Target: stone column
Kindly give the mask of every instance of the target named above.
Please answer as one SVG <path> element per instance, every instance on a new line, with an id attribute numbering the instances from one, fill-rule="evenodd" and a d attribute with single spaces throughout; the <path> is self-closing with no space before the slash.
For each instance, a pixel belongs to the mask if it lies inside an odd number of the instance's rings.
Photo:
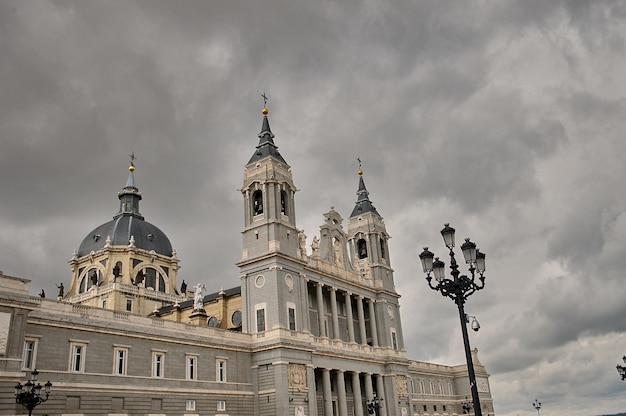
<path id="1" fill-rule="evenodd" d="M 340 339 L 339 330 L 338 317 L 337 302 L 336 295 L 337 289 L 331 286 L 330 291 L 330 296 L 331 310 L 333 329 L 332 333 L 334 334 L 332 338 L 336 339 Z"/>
<path id="2" fill-rule="evenodd" d="M 307 371 L 308 401 L 308 406 L 309 410 L 308 415 L 317 415 L 318 413 L 317 407 L 315 374 L 315 370 L 313 366 L 307 364 Z"/>
<path id="3" fill-rule="evenodd" d="M 325 325 L 324 323 L 325 319 L 325 315 L 323 297 L 323 289 L 322 291 L 323 284 L 320 282 L 316 282 L 316 294 L 318 314 L 319 336 L 322 337 L 326 336 L 325 329 Z"/>
<path id="4" fill-rule="evenodd" d="M 370 373 L 365 373 L 364 376 L 365 389 L 366 401 L 369 401 L 373 399 L 373 393 L 372 374 Z"/>
<path id="5" fill-rule="evenodd" d="M 346 395 L 345 383 L 344 372 L 343 370 L 337 370 L 336 381 L 337 379 L 337 390 L 338 402 L 339 416 L 348 416 L 347 400 Z"/>
<path id="6" fill-rule="evenodd" d="M 357 311 L 358 317 L 361 342 L 362 345 L 366 345 L 367 343 L 365 323 L 364 313 L 363 306 L 363 296 L 358 295 L 357 300 Z"/>
<path id="7" fill-rule="evenodd" d="M 355 338 L 353 322 L 353 313 L 352 309 L 351 296 L 350 292 L 345 292 L 345 302 L 347 310 L 348 332 L 349 342 L 355 342 Z"/>
<path id="8" fill-rule="evenodd" d="M 368 302 L 369 306 L 370 326 L 372 341 L 372 346 L 374 347 L 378 347 L 378 340 L 376 320 L 375 313 L 375 300 L 370 298 Z"/>
<path id="9" fill-rule="evenodd" d="M 359 372 L 352 372 L 352 382 L 354 402 L 354 408 L 355 416 L 364 416 L 362 402 L 361 390 Z"/>
<path id="10" fill-rule="evenodd" d="M 381 404 L 381 406 L 378 412 L 378 416 L 385 416 L 387 415 L 386 406 L 387 406 L 389 401 L 385 396 L 384 384 L 383 375 L 378 374 L 376 377 L 376 387 L 379 398 L 380 397 L 384 399 Z"/>
<path id="11" fill-rule="evenodd" d="M 333 415 L 332 397 L 331 384 L 330 373 L 330 369 L 326 368 L 322 369 L 323 373 L 323 393 L 324 411 L 324 415 Z"/>

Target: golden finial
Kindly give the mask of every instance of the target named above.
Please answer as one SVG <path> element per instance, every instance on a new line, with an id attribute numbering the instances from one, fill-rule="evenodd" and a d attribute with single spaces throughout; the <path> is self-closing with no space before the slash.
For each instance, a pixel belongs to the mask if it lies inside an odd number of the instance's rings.
<path id="1" fill-rule="evenodd" d="M 361 157 L 357 157 L 357 160 L 359 164 L 358 175 L 361 176 L 363 175 L 363 170 L 361 168 L 361 163 L 362 165 L 360 158 Z"/>
<path id="2" fill-rule="evenodd" d="M 262 114 L 265 115 L 267 115 L 269 112 L 268 108 L 264 107 L 262 110 Z"/>

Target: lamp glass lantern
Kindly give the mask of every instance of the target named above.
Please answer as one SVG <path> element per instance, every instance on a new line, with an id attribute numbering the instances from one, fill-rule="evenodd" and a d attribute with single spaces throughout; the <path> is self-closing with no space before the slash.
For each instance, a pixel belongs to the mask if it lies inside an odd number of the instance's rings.
<path id="1" fill-rule="evenodd" d="M 449 223 L 446 223 L 441 231 L 441 234 L 444 240 L 445 245 L 450 249 L 452 249 L 455 245 L 455 229 L 449 226 Z"/>

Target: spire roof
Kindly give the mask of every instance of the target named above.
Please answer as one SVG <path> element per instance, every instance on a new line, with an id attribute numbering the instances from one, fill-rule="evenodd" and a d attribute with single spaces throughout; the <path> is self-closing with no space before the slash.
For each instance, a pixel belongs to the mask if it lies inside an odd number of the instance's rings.
<path id="1" fill-rule="evenodd" d="M 259 143 L 256 147 L 256 151 L 251 158 L 248 163 L 252 163 L 268 156 L 272 156 L 284 163 L 288 163 L 283 158 L 273 140 L 274 136 L 270 128 L 268 117 L 269 110 L 265 107 L 262 109 L 263 117 L 261 131 L 258 135 L 259 139 Z"/>
<path id="2" fill-rule="evenodd" d="M 139 212 L 139 201 L 143 198 L 138 188 L 135 183 L 134 175 L 135 167 L 132 161 L 128 169 L 129 169 L 129 175 L 125 185 L 121 192 L 117 193 L 120 200 L 120 209 L 114 218 L 124 215 L 131 215 L 143 219 L 143 217 Z"/>
<path id="3" fill-rule="evenodd" d="M 350 216 L 350 217 L 354 217 L 368 212 L 372 212 L 379 216 L 380 215 L 369 199 L 369 193 L 366 188 L 363 177 L 363 171 L 359 169 L 358 173 L 359 175 L 359 184 L 357 192 L 357 199 L 356 204 Z"/>

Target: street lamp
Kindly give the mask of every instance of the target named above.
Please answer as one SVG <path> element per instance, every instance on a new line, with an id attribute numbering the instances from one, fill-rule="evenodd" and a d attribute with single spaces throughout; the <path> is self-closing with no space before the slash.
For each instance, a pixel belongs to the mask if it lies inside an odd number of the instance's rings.
<path id="1" fill-rule="evenodd" d="M 35 368 L 31 373 L 31 378 L 23 386 L 19 381 L 15 387 L 15 397 L 16 403 L 20 404 L 27 408 L 30 416 L 32 416 L 33 409 L 40 404 L 48 400 L 52 383 L 49 381 L 42 386 L 40 383 L 37 383 L 37 377 L 39 373 Z"/>
<path id="2" fill-rule="evenodd" d="M 540 416 L 540 412 L 539 411 L 541 407 L 542 404 L 536 399 L 535 400 L 532 404 L 533 406 L 536 410 L 538 414 L 538 416 Z"/>
<path id="3" fill-rule="evenodd" d="M 618 364 L 616 367 L 619 374 L 621 378 L 621 380 L 625 380 L 626 378 L 626 367 L 622 366 Z M 626 364 L 626 356 L 625 354 L 622 358 L 625 364 Z"/>
<path id="4" fill-rule="evenodd" d="M 369 414 L 374 414 L 378 416 L 378 412 L 381 407 L 382 407 L 382 403 L 384 399 L 375 395 L 374 395 L 373 399 L 367 401 L 367 409 Z"/>
<path id="5" fill-rule="evenodd" d="M 460 274 L 453 249 L 455 245 L 455 229 L 446 224 L 441 232 L 445 244 L 448 249 L 451 260 L 450 266 L 452 279 L 445 277 L 445 264 L 425 247 L 423 252 L 419 255 L 423 269 L 426 274 L 426 279 L 430 288 L 440 292 L 443 296 L 451 298 L 456 304 L 458 308 L 464 344 L 474 411 L 476 416 L 482 416 L 476 381 L 467 330 L 468 317 L 464 311 L 464 303 L 471 294 L 484 288 L 485 254 L 476 249 L 476 245 L 467 238 L 461 247 L 465 261 L 469 266 L 470 276 Z M 431 272 L 434 276 L 437 284 L 433 286 Z M 476 323 L 472 323 L 473 330 L 477 330 Z M 476 279 L 476 271 L 479 275 L 477 283 Z"/>

